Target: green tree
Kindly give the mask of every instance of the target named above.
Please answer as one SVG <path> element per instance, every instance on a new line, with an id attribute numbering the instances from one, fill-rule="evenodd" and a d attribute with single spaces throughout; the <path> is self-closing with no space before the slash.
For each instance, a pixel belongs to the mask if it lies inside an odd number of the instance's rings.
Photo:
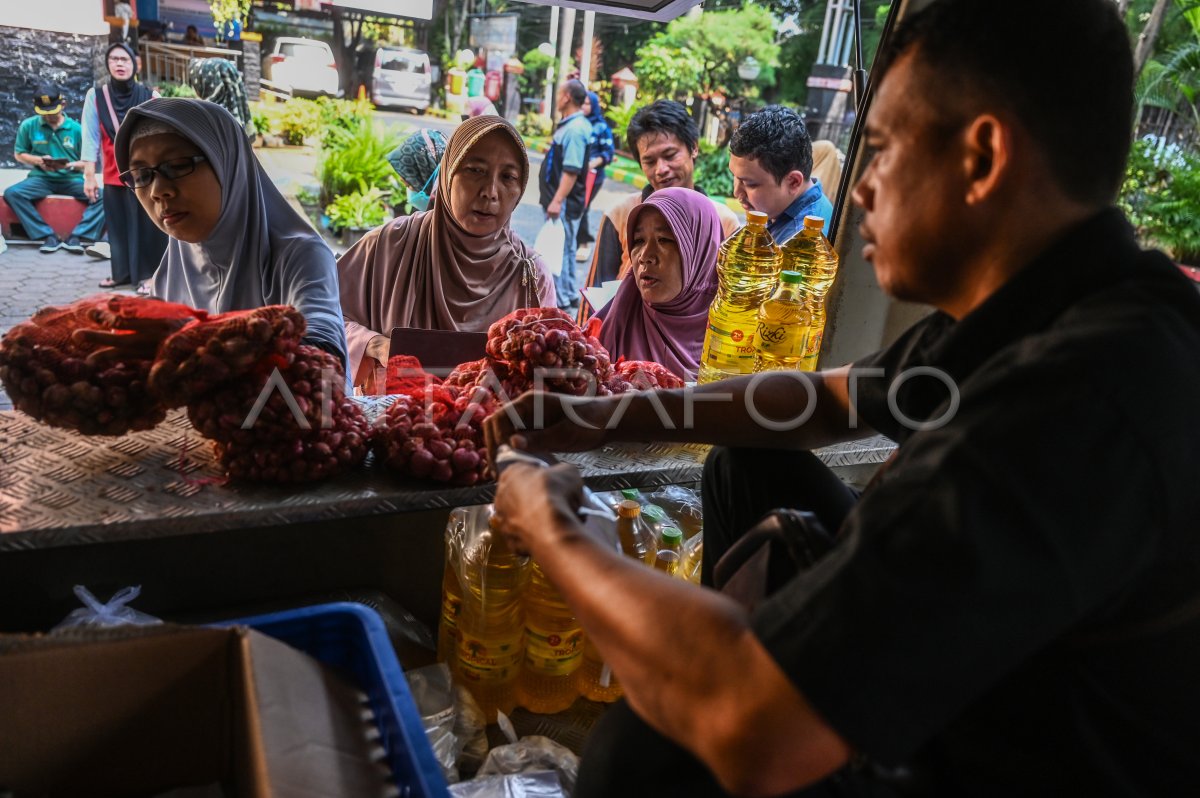
<path id="1" fill-rule="evenodd" d="M 249 15 L 251 0 L 208 0 L 218 39 L 222 39 L 227 31 L 229 25 L 234 22 L 244 26 Z"/>
<path id="2" fill-rule="evenodd" d="M 764 6 L 749 4 L 738 11 L 705 12 L 697 17 L 687 16 L 676 19 L 638 51 L 638 62 L 633 69 L 644 82 L 649 69 L 665 66 L 659 63 L 666 53 L 673 58 L 688 58 L 701 68 L 691 71 L 688 82 L 691 93 L 707 96 L 718 91 L 728 94 L 738 92 L 744 84 L 737 74 L 737 66 L 749 56 L 757 60 L 767 74 L 762 76 L 765 80 L 772 74 L 767 69 L 777 67 L 780 48 L 775 37 L 777 21 Z"/>
<path id="3" fill-rule="evenodd" d="M 665 45 L 653 40 L 638 51 L 639 59 L 634 70 L 638 77 L 640 93 L 645 97 L 676 99 L 687 95 L 695 88 L 696 78 L 704 69 L 704 63 L 692 52 Z"/>

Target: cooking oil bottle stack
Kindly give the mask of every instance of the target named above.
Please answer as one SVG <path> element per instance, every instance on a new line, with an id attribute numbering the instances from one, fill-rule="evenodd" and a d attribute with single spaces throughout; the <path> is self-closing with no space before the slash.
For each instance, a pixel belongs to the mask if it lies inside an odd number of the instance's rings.
<path id="1" fill-rule="evenodd" d="M 717 266 L 718 276 L 718 291 L 709 311 L 708 323 L 698 376 L 698 383 L 707 383 L 735 375 L 751 373 L 754 369 L 754 341 L 759 307 L 774 291 L 782 265 L 781 251 L 766 228 L 767 216 L 762 212 L 748 211 L 747 224 L 720 247 Z"/>
<path id="2" fill-rule="evenodd" d="M 509 549 L 497 527 L 496 515 L 489 514 L 489 529 L 464 546 L 462 553 L 463 597 L 458 626 L 458 673 L 482 709 L 489 723 L 495 723 L 497 710 L 510 714 L 517 702 L 516 688 L 524 651 L 525 617 L 522 597 L 529 579 L 530 564 L 528 558 L 518 556 Z"/>
<path id="3" fill-rule="evenodd" d="M 826 316 L 825 307 L 826 296 L 837 274 L 839 259 L 830 242 L 822 233 L 824 219 L 816 216 L 805 216 L 804 228 L 783 246 L 783 268 L 799 272 L 801 276 L 801 287 L 810 315 L 809 332 L 800 368 L 806 371 L 815 370 L 822 342 Z"/>
<path id="4" fill-rule="evenodd" d="M 781 273 L 779 286 L 773 295 L 762 304 L 758 312 L 758 323 L 755 340 L 755 372 L 774 370 L 798 370 L 805 355 L 807 338 L 810 330 L 811 316 L 801 289 L 802 277 L 798 271 L 786 270 Z"/>
<path id="5" fill-rule="evenodd" d="M 653 565 L 656 559 L 657 547 L 650 529 L 642 517 L 642 507 L 636 498 L 626 498 L 617 505 L 617 532 L 622 551 L 625 555 L 648 565 Z M 613 702 L 621 697 L 622 691 L 616 678 L 602 659 L 600 654 L 590 640 L 585 640 L 582 663 L 575 673 L 575 681 L 578 693 L 590 700 L 600 702 Z"/>
<path id="6" fill-rule="evenodd" d="M 525 647 L 524 662 L 517 683 L 517 700 L 520 705 L 532 712 L 543 714 L 557 713 L 568 709 L 580 692 L 573 675 L 583 662 L 584 636 L 581 626 L 556 589 L 551 585 L 535 561 L 532 566 L 530 582 L 525 595 Z"/>

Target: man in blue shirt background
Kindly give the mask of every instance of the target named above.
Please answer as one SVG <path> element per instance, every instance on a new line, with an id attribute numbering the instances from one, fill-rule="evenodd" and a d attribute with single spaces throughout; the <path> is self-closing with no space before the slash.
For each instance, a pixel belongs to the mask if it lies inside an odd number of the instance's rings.
<path id="1" fill-rule="evenodd" d="M 580 301 L 579 282 L 576 272 L 576 242 L 579 224 L 584 212 L 589 144 L 592 134 L 592 124 L 582 112 L 582 107 L 587 97 L 585 86 L 579 80 L 568 80 L 560 86 L 557 99 L 561 120 L 555 130 L 551 149 L 543 160 L 539 177 L 540 203 L 548 220 L 561 219 L 565 234 L 561 272 L 555 279 L 559 307 L 573 314 Z"/>
<path id="2" fill-rule="evenodd" d="M 735 132 L 730 142 L 730 168 L 734 181 L 734 195 L 746 210 L 757 210 L 769 216 L 768 230 L 779 245 L 783 244 L 801 230 L 805 215 L 815 215 L 825 220 L 824 234 L 828 235 L 828 224 L 833 211 L 832 203 L 825 195 L 819 181 L 811 176 L 813 166 L 812 145 L 805 123 L 797 112 L 784 106 L 771 105 L 749 116 Z"/>

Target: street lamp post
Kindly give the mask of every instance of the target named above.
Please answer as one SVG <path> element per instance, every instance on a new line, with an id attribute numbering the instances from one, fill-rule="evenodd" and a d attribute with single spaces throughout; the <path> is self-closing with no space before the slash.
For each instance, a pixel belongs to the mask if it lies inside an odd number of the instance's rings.
<path id="1" fill-rule="evenodd" d="M 737 71 L 740 78 L 745 81 L 750 82 L 754 81 L 759 76 L 761 69 L 761 64 L 752 56 L 748 56 L 737 66 Z"/>

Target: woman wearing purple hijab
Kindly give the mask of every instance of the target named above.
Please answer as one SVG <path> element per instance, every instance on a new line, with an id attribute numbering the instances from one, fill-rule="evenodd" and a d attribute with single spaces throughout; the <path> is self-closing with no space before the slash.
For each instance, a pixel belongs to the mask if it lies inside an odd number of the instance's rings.
<path id="1" fill-rule="evenodd" d="M 686 380 L 695 379 L 707 326 L 708 310 L 717 290 L 716 260 L 722 235 L 721 221 L 711 200 L 694 190 L 670 187 L 654 192 L 628 216 L 627 233 L 632 270 L 611 301 L 596 315 L 604 320 L 598 337 L 613 358 L 657 362 Z"/>

